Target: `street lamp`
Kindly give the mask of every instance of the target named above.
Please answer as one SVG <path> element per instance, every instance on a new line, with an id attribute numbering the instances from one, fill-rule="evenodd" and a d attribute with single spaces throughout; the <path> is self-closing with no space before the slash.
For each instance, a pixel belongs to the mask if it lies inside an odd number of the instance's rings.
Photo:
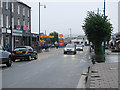
<path id="1" fill-rule="evenodd" d="M 46 5 L 41 5 L 39 1 L 39 41 L 40 39 L 40 6 L 44 6 L 42 7 L 46 8 Z"/>
<path id="2" fill-rule="evenodd" d="M 105 19 L 105 0 L 104 1 L 104 21 Z M 104 40 L 104 55 L 105 53 L 105 38 Z"/>

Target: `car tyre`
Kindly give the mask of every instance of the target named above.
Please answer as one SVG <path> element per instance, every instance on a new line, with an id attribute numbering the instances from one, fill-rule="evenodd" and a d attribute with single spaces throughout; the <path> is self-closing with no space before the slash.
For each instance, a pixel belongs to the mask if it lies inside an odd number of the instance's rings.
<path id="1" fill-rule="evenodd" d="M 34 60 L 38 59 L 38 54 L 36 54 L 34 59 L 36 59 Z"/>
<path id="2" fill-rule="evenodd" d="M 73 53 L 76 54 L 76 52 Z"/>
<path id="3" fill-rule="evenodd" d="M 28 58 L 29 61 L 31 61 L 31 55 L 29 55 Z"/>
<path id="4" fill-rule="evenodd" d="M 15 59 L 12 59 L 13 62 L 15 62 Z"/>
<path id="5" fill-rule="evenodd" d="M 66 54 L 68 53 L 64 51 L 64 54 Z"/>
<path id="6" fill-rule="evenodd" d="M 12 60 L 9 58 L 8 62 L 6 63 L 7 67 L 10 67 L 12 64 Z"/>

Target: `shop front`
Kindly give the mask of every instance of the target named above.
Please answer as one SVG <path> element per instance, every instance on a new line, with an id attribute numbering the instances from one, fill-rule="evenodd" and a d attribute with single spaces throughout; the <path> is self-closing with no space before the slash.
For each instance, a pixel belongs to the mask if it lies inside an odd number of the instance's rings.
<path id="1" fill-rule="evenodd" d="M 23 46 L 23 36 L 22 38 L 23 34 L 23 31 L 18 29 L 14 29 L 12 30 L 13 34 L 12 32 L 13 41 L 13 45 L 14 47 L 12 48 L 20 47 L 18 46 Z"/>

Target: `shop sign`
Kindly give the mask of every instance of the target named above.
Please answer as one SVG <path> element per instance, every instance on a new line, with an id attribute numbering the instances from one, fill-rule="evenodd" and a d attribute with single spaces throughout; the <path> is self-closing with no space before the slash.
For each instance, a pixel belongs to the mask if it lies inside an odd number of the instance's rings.
<path id="1" fill-rule="evenodd" d="M 14 29 L 11 31 L 14 33 L 23 33 L 23 31 L 22 30 Z"/>
<path id="2" fill-rule="evenodd" d="M 54 36 L 39 36 L 42 38 L 54 38 Z"/>
<path id="3" fill-rule="evenodd" d="M 16 33 L 11 34 L 14 36 L 22 36 L 22 34 Z"/>
<path id="4" fill-rule="evenodd" d="M 59 46 L 63 46 L 65 44 L 63 42 L 59 42 Z"/>
<path id="5" fill-rule="evenodd" d="M 59 38 L 63 38 L 63 34 L 61 34 L 60 33 Z"/>
<path id="6" fill-rule="evenodd" d="M 7 33 L 11 33 L 11 30 L 9 29 L 7 29 Z"/>
<path id="7" fill-rule="evenodd" d="M 16 29 L 20 30 L 22 28 L 20 27 L 22 26 L 18 25 L 17 24 Z"/>
<path id="8" fill-rule="evenodd" d="M 23 30 L 27 30 L 28 32 L 28 29 L 29 31 L 28 26 L 23 26 Z"/>
<path id="9" fill-rule="evenodd" d="M 22 36 L 23 31 L 22 30 L 14 29 L 11 31 L 13 32 L 12 35 L 15 36 Z"/>
<path id="10" fill-rule="evenodd" d="M 6 28 L 2 28 L 2 33 L 6 33 Z"/>

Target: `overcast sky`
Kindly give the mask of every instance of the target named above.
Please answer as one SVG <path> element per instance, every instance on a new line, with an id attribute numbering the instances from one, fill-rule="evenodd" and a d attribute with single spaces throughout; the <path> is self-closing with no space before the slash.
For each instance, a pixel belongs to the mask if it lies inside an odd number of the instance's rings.
<path id="1" fill-rule="evenodd" d="M 82 0 L 63 0 L 65 1 L 59 0 L 40 0 L 41 4 L 44 5 L 46 5 L 47 8 L 42 7 L 42 6 L 40 8 L 41 12 L 41 32 L 45 32 L 45 29 L 48 35 L 51 32 L 55 31 L 59 33 L 61 33 L 67 36 L 70 34 L 70 27 L 72 31 L 72 35 L 84 35 L 84 30 L 83 32 L 82 26 L 84 22 L 84 20 L 87 14 L 87 11 L 95 11 L 93 12 L 97 13 L 97 8 L 99 8 L 101 10 L 99 11 L 102 15 L 103 13 L 103 6 L 104 8 L 103 1 L 105 0 L 92 0 L 88 2 L 88 0 L 80 1 Z M 106 0 L 106 14 L 110 20 L 113 25 L 114 28 L 113 33 L 118 32 L 118 0 Z M 31 28 L 33 33 L 38 33 L 39 31 L 39 0 L 34 1 L 34 0 L 29 1 L 25 0 L 20 0 L 22 1 L 30 6 L 32 10 L 31 12 L 32 16 L 32 28 Z"/>

